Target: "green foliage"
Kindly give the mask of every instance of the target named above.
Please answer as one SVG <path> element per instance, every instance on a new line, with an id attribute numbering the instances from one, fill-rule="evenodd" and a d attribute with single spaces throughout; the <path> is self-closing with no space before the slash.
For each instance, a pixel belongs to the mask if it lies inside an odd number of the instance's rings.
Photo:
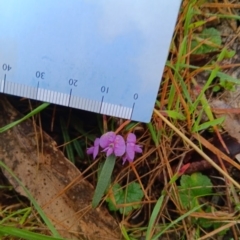
<path id="1" fill-rule="evenodd" d="M 220 79 L 219 84 L 213 87 L 213 91 L 216 92 L 221 91 L 219 90 L 224 89 L 228 91 L 235 91 L 235 84 L 227 81 L 224 79 Z"/>
<path id="2" fill-rule="evenodd" d="M 100 172 L 96 188 L 94 194 L 92 202 L 92 207 L 95 208 L 96 208 L 104 194 L 109 184 L 109 182 L 111 178 L 114 166 L 116 161 L 116 157 L 113 154 L 108 157 L 107 158 L 102 167 Z"/>
<path id="3" fill-rule="evenodd" d="M 122 214 L 126 215 L 130 213 L 132 210 L 140 208 L 142 206 L 139 204 L 135 204 L 135 202 L 140 202 L 144 194 L 139 184 L 134 182 L 133 182 L 129 184 L 128 184 L 126 188 L 124 189 L 119 185 L 121 184 L 114 184 L 111 190 L 112 190 L 112 195 L 105 200 L 109 203 L 108 204 L 109 210 L 114 211 L 118 211 Z M 120 204 L 130 204 L 129 206 L 123 207 L 118 207 L 116 206 Z"/>
<path id="4" fill-rule="evenodd" d="M 188 217 L 193 213 L 197 211 L 203 207 L 205 205 L 200 205 L 196 207 L 195 207 L 182 215 L 176 219 L 172 221 L 160 230 L 161 231 L 156 234 L 156 235 L 151 238 L 151 240 L 156 240 L 160 239 L 160 238 L 163 234 L 167 232 L 167 230 L 173 227 L 183 220 L 184 219 Z"/>
<path id="5" fill-rule="evenodd" d="M 222 41 L 220 32 L 217 29 L 213 28 L 206 28 L 199 34 L 194 36 L 194 38 L 191 44 L 191 49 L 195 49 L 194 54 L 202 54 L 207 53 L 218 50 L 221 45 Z"/>
<path id="6" fill-rule="evenodd" d="M 12 177 L 23 189 L 33 205 L 38 212 L 38 213 L 41 217 L 48 228 L 51 232 L 53 236 L 53 237 L 61 239 L 61 237 L 57 230 L 52 223 L 47 217 L 42 209 L 38 204 L 29 191 L 15 175 L 12 171 L 12 170 L 7 167 L 1 160 L 0 162 L 0 168 L 4 168 Z M 14 231 L 16 232 L 16 230 L 20 230 L 13 227 L 13 231 L 11 234 L 8 230 L 6 233 L 3 227 L 1 227 L 1 229 L 0 233 L 3 234 L 8 233 L 12 235 L 13 236 L 17 236 L 15 235 Z M 19 236 L 21 235 L 19 234 L 21 233 L 15 233 L 20 235 L 16 235 Z M 36 238 L 29 238 L 31 239 L 38 239 Z M 24 238 L 27 239 L 29 239 L 28 238 Z M 25 234 L 24 232 L 23 234 Z M 42 239 L 44 239 L 43 237 Z"/>
<path id="7" fill-rule="evenodd" d="M 2 133 L 8 130 L 24 121 L 30 118 L 40 112 L 51 104 L 47 103 L 44 103 L 42 104 L 35 109 L 30 112 L 20 119 L 10 123 L 10 124 L 7 125 L 1 128 L 0 129 L 0 133 Z"/>
<path id="8" fill-rule="evenodd" d="M 224 225 L 224 223 L 218 222 L 213 222 L 212 225 L 214 229 L 217 229 Z M 218 233 L 219 236 L 223 236 L 230 230 L 227 228 L 223 230 Z"/>
<path id="9" fill-rule="evenodd" d="M 231 77 L 227 75 L 227 76 L 223 73 L 220 72 L 219 79 L 219 84 L 213 87 L 213 91 L 216 92 L 220 91 L 222 88 L 229 91 L 235 91 L 235 84 L 239 84 L 239 81 L 231 81 L 233 80 L 228 77 Z M 226 50 L 225 53 L 225 58 L 232 58 L 237 53 L 234 51 L 230 51 Z"/>
<path id="10" fill-rule="evenodd" d="M 182 176 L 180 181 L 179 192 L 180 199 L 182 204 L 184 208 L 188 209 L 192 209 L 194 207 L 199 205 L 198 200 L 198 198 L 204 196 L 208 195 L 212 193 L 212 184 L 210 180 L 207 176 L 205 176 L 200 173 L 195 173 L 190 176 L 186 175 Z"/>
<path id="11" fill-rule="evenodd" d="M 199 218 L 197 221 L 198 223 L 201 227 L 207 229 L 205 228 L 209 228 L 211 227 L 215 229 L 219 228 L 223 225 L 222 223 L 213 221 L 210 219 L 203 218 Z M 224 236 L 227 232 L 230 229 L 225 229 L 223 230 L 217 234 L 220 236 Z M 205 211 L 205 212 L 210 213 L 214 211 L 215 209 L 212 207 L 208 206 Z"/>
<path id="12" fill-rule="evenodd" d="M 146 239 L 151 239 L 152 237 L 152 236 L 154 229 L 155 222 L 159 213 L 160 209 L 161 209 L 162 205 L 165 195 L 162 195 L 158 200 L 156 204 L 155 205 L 150 218 L 146 234 Z"/>
<path id="13" fill-rule="evenodd" d="M 66 143 L 66 148 L 67 156 L 70 161 L 75 164 L 75 160 L 73 148 L 72 144 L 68 144 L 71 140 L 70 136 L 69 135 L 66 123 L 62 117 L 60 120 L 60 122 L 61 128 L 64 140 L 64 143 Z"/>
<path id="14" fill-rule="evenodd" d="M 22 238 L 20 239 L 35 240 L 63 240 L 63 238 L 59 237 L 54 237 L 48 236 L 41 234 L 32 232 L 28 230 L 18 228 L 10 226 L 0 226 L 0 236 L 4 237 L 8 237 L 13 236 L 18 238 L 18 239 Z"/>
<path id="15" fill-rule="evenodd" d="M 200 173 L 195 173 L 190 176 L 186 175 L 181 176 L 180 185 L 178 188 L 179 190 L 179 194 L 181 202 L 184 208 L 188 209 L 192 209 L 198 206 L 199 206 L 199 198 L 207 195 L 211 195 L 212 193 L 212 185 L 211 181 L 208 177 L 203 175 Z M 205 229 L 209 228 L 211 227 L 215 229 L 219 228 L 222 224 L 219 222 L 215 222 L 209 219 L 201 218 L 197 218 L 199 219 L 194 220 L 195 223 Z M 214 211 L 214 208 L 207 206 L 204 210 L 204 211 L 208 213 Z M 219 235 L 223 235 L 229 230 L 227 229 L 225 230 L 220 232 Z M 203 210 L 202 208 L 201 211 L 203 211 Z"/>
<path id="16" fill-rule="evenodd" d="M 161 135 L 161 130 L 156 128 L 156 126 L 150 122 L 151 123 L 148 123 L 146 124 L 151 135 L 152 139 L 154 142 L 156 146 L 158 146 L 160 141 Z"/>

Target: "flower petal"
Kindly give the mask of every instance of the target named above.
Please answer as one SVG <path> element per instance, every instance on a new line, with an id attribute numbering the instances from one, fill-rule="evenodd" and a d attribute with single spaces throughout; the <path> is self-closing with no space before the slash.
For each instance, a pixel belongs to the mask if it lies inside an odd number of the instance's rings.
<path id="1" fill-rule="evenodd" d="M 89 155 L 93 154 L 94 150 L 94 147 L 87 148 L 87 151 L 86 151 L 88 155 Z"/>
<path id="2" fill-rule="evenodd" d="M 122 162 L 123 166 L 127 160 L 127 154 L 125 154 L 122 159 L 123 160 L 123 164 Z"/>
<path id="3" fill-rule="evenodd" d="M 132 133 L 129 133 L 127 137 L 127 143 L 136 143 L 136 135 Z"/>
<path id="4" fill-rule="evenodd" d="M 142 149 L 140 145 L 135 145 L 134 150 L 134 151 L 138 153 L 142 153 Z"/>
<path id="5" fill-rule="evenodd" d="M 126 152 L 128 156 L 128 158 L 132 161 L 134 159 L 135 155 L 135 144 L 133 143 L 127 143 Z"/>
<path id="6" fill-rule="evenodd" d="M 105 147 L 109 146 L 110 143 L 113 143 L 116 137 L 116 134 L 113 132 L 108 132 L 104 134 L 103 134 L 100 139 L 100 146 L 103 148 L 107 148 Z"/>
<path id="7" fill-rule="evenodd" d="M 107 157 L 111 155 L 113 152 L 113 148 L 109 147 L 106 153 L 106 155 Z"/>
<path id="8" fill-rule="evenodd" d="M 94 147 L 99 147 L 100 141 L 99 137 L 98 139 L 97 137 L 94 142 Z"/>
<path id="9" fill-rule="evenodd" d="M 125 147 L 125 142 L 122 136 L 118 135 L 117 135 L 114 142 L 114 152 L 115 156 L 121 156 L 125 153 L 126 145 Z"/>
<path id="10" fill-rule="evenodd" d="M 98 155 L 99 149 L 99 145 L 98 145 L 94 147 L 93 156 L 94 161 L 97 155 Z"/>

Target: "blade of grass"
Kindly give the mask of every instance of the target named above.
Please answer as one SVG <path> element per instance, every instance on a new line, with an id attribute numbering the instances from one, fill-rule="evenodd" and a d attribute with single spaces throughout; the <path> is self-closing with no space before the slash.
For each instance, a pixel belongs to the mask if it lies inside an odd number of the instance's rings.
<path id="1" fill-rule="evenodd" d="M 218 118 L 211 121 L 209 121 L 199 125 L 192 129 L 192 132 L 198 132 L 206 129 L 210 127 L 214 127 L 215 126 L 220 125 L 224 122 L 225 118 L 223 117 L 219 118 Z"/>
<path id="2" fill-rule="evenodd" d="M 239 84 L 240 84 L 240 80 L 233 77 L 225 73 L 219 71 L 216 75 L 220 78 L 224 79 L 230 83 Z"/>
<path id="3" fill-rule="evenodd" d="M 1 160 L 0 163 L 0 167 L 4 168 L 15 180 L 23 189 L 28 197 L 39 214 L 40 215 L 47 226 L 52 233 L 54 237 L 62 239 L 61 238 L 61 236 L 50 221 L 45 214 L 41 208 L 31 194 L 28 190 L 15 175 Z"/>
<path id="4" fill-rule="evenodd" d="M 163 194 L 158 200 L 156 204 L 155 205 L 150 218 L 147 230 L 146 236 L 146 240 L 151 240 L 151 238 L 153 234 L 154 223 L 155 223 L 157 217 L 163 202 L 165 196 Z"/>
<path id="5" fill-rule="evenodd" d="M 152 123 L 150 122 L 151 123 L 147 123 L 147 126 L 151 134 L 152 139 L 154 142 L 156 147 L 157 146 L 158 146 L 159 143 L 157 142 L 159 142 L 158 139 L 156 131 L 155 131 Z"/>
<path id="6" fill-rule="evenodd" d="M 205 91 L 207 90 L 212 83 L 212 82 L 216 77 L 219 72 L 220 67 L 217 63 L 222 61 L 223 60 L 227 50 L 228 49 L 224 48 L 223 49 L 219 55 L 217 59 L 217 61 L 215 65 L 214 69 L 212 69 L 211 73 L 206 83 L 202 89 L 200 93 L 197 98 L 193 104 L 191 111 L 191 113 L 194 112 L 197 107 L 202 100 L 204 104 L 205 103 L 204 98 Z M 206 114 L 209 114 L 209 112 L 206 112 Z M 211 118 L 210 120 L 212 120 Z"/>
<path id="7" fill-rule="evenodd" d="M 123 224 L 120 223 L 120 228 L 123 236 L 125 240 L 132 240 L 128 235 L 127 231 L 126 230 L 126 229 Z"/>
<path id="8" fill-rule="evenodd" d="M 192 105 L 192 99 L 190 95 L 189 91 L 185 83 L 183 78 L 179 72 L 177 72 L 177 69 L 173 66 L 171 62 L 167 62 L 166 65 L 174 71 L 174 78 L 175 78 L 179 81 L 181 88 L 181 89 L 183 92 L 184 97 L 187 99 L 188 104 Z M 179 63 L 179 67 L 182 68 L 189 68 L 190 65 L 186 65 L 186 64 Z M 172 106 L 168 104 L 168 110 L 169 109 L 170 109 L 169 107 Z M 171 87 L 175 88 L 174 89 L 176 88 L 172 85 Z M 176 110 L 176 109 L 174 105 L 174 110 Z M 168 95 L 171 97 L 171 94 Z M 197 66 L 196 68 L 198 68 Z M 174 95 L 173 97 L 175 97 Z"/>
<path id="9" fill-rule="evenodd" d="M 62 117 L 60 120 L 60 123 L 61 127 L 64 140 L 64 143 L 66 143 L 66 148 L 68 159 L 73 163 L 75 163 L 75 158 L 74 156 L 72 144 L 68 144 L 71 140 L 70 141 L 70 137 L 68 133 L 67 127 L 64 120 L 63 119 Z"/>
<path id="10" fill-rule="evenodd" d="M 84 152 L 81 145 L 79 140 L 75 139 L 72 143 L 73 143 L 75 149 L 79 157 L 82 159 L 84 158 Z"/>
<path id="11" fill-rule="evenodd" d="M 19 221 L 19 224 L 24 224 L 29 217 L 32 212 L 32 208 L 30 207 L 28 207 L 23 215 Z"/>
<path id="12" fill-rule="evenodd" d="M 27 215 L 30 211 L 31 213 L 31 207 L 29 207 L 24 209 L 20 209 L 16 211 L 15 211 L 12 213 L 8 215 L 2 219 L 1 218 L 0 225 L 0 226 L 4 224 L 3 223 L 12 218 L 12 217 L 16 217 L 22 214 L 25 215 L 27 212 Z"/>
<path id="13" fill-rule="evenodd" d="M 154 113 L 158 116 L 171 128 L 187 143 L 198 153 L 208 162 L 217 170 L 224 176 L 233 183 L 236 187 L 240 189 L 240 184 L 237 182 L 230 176 L 225 172 L 207 155 L 194 143 L 188 138 L 177 128 L 170 122 L 156 109 L 154 109 Z"/>
<path id="14" fill-rule="evenodd" d="M 7 125 L 1 128 L 0 129 L 0 133 L 2 133 L 10 129 L 15 126 L 31 117 L 40 112 L 44 109 L 50 105 L 50 103 L 44 103 L 42 104 L 26 115 L 22 118 Z"/>
<path id="15" fill-rule="evenodd" d="M 176 120 L 180 120 L 182 121 L 186 120 L 186 117 L 180 112 L 179 112 L 172 110 L 166 110 L 161 112 L 168 114 L 166 115 L 171 118 Z"/>
<path id="16" fill-rule="evenodd" d="M 159 239 L 159 237 L 163 234 L 169 229 L 179 222 L 183 220 L 183 219 L 187 217 L 191 214 L 195 212 L 199 209 L 203 207 L 206 204 L 201 204 L 203 205 L 197 206 L 195 207 L 181 216 L 175 220 L 173 221 L 166 227 L 161 231 L 154 236 L 153 237 L 151 240 L 155 240 Z"/>
<path id="17" fill-rule="evenodd" d="M 6 236 L 13 236 L 19 238 L 21 238 L 29 240 L 63 240 L 63 238 L 60 238 L 48 236 L 37 233 L 32 232 L 27 230 L 22 229 L 10 226 L 0 226 L 0 233 L 4 234 Z"/>

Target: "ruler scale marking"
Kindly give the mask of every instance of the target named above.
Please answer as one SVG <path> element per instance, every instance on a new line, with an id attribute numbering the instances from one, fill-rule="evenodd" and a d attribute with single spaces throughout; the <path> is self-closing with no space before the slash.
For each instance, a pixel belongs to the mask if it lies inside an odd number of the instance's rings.
<path id="1" fill-rule="evenodd" d="M 37 88 L 36 95 L 35 99 L 38 99 L 38 95 L 39 87 L 39 80 L 37 83 Z"/>
<path id="2" fill-rule="evenodd" d="M 134 111 L 135 103 L 133 103 L 131 115 L 130 119 L 132 119 L 132 116 Z"/>
<path id="3" fill-rule="evenodd" d="M 70 93 L 69 95 L 71 96 L 69 96 L 68 107 L 70 104 L 72 92 L 72 89 L 71 88 Z"/>
<path id="4" fill-rule="evenodd" d="M 103 99 L 104 101 L 104 96 L 102 96 L 100 108 L 99 113 L 101 113 L 102 109 Z"/>
<path id="5" fill-rule="evenodd" d="M 0 61 L 0 92 L 71 107 L 108 115 L 145 122 L 149 122 L 158 91 L 162 74 L 168 54 L 169 47 L 181 2 L 181 0 L 164 1 L 154 0 L 139 0 L 132 3 L 120 0 L 108 0 L 104 1 L 94 0 L 90 2 L 79 0 L 62 0 L 60 4 L 58 0 L 41 0 L 37 1 L 27 0 L 18 1 L 12 0 L 0 0 Z M 71 14 L 68 19 L 61 16 Z"/>
<path id="6" fill-rule="evenodd" d="M 6 74 L 4 74 L 3 89 L 3 93 L 5 91 L 5 87 L 6 79 Z"/>

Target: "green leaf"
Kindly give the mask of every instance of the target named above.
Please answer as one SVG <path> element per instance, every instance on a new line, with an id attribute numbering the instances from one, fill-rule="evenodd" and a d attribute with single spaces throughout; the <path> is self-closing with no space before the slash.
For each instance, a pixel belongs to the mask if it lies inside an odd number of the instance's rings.
<path id="1" fill-rule="evenodd" d="M 237 51 L 231 50 L 227 51 L 226 50 L 225 57 L 226 58 L 231 58 L 235 56 L 236 52 Z"/>
<path id="2" fill-rule="evenodd" d="M 201 227 L 207 229 L 205 228 L 209 228 L 212 227 L 213 223 L 212 220 L 203 218 L 199 218 L 198 221 L 198 223 Z"/>
<path id="3" fill-rule="evenodd" d="M 212 91 L 215 92 L 219 92 L 221 88 L 219 85 L 217 85 L 213 87 Z"/>
<path id="4" fill-rule="evenodd" d="M 193 126 L 195 127 L 191 130 L 194 132 L 197 132 L 207 129 L 207 128 L 215 126 L 220 125 L 224 122 L 225 118 L 226 117 L 221 117 L 216 119 L 215 119 L 211 121 L 205 122 L 197 126 Z"/>
<path id="5" fill-rule="evenodd" d="M 142 190 L 139 184 L 134 182 L 132 183 L 130 183 L 127 187 L 125 193 L 126 196 L 124 196 L 126 201 L 123 201 L 123 203 L 132 203 L 141 201 L 141 200 L 144 195 Z M 134 204 L 132 205 L 124 208 L 120 208 L 120 213 L 124 213 L 127 214 L 133 210 L 134 209 L 136 209 L 140 207 L 140 204 Z"/>
<path id="6" fill-rule="evenodd" d="M 113 154 L 108 157 L 102 167 L 99 177 L 95 192 L 94 193 L 93 199 L 92 202 L 92 207 L 95 208 L 96 208 L 104 194 L 109 184 L 113 170 L 116 161 L 116 157 Z"/>
<path id="7" fill-rule="evenodd" d="M 217 74 L 215 75 L 221 79 L 225 79 L 223 80 L 227 81 L 231 83 L 234 83 L 239 85 L 240 84 L 240 80 L 229 75 L 225 73 L 217 71 L 219 72 L 215 73 Z"/>
<path id="8" fill-rule="evenodd" d="M 213 228 L 216 229 L 217 229 L 223 226 L 224 224 L 220 222 L 214 222 L 213 224 Z M 224 236 L 229 230 L 229 228 L 227 228 L 223 230 L 219 232 L 218 231 L 218 236 Z"/>
<path id="9" fill-rule="evenodd" d="M 221 39 L 221 35 L 219 31 L 217 29 L 213 28 L 205 28 L 200 34 L 196 35 L 194 40 L 193 40 L 191 45 L 191 49 L 197 49 L 192 53 L 196 54 L 200 54 L 209 53 L 209 52 L 218 50 L 218 47 L 220 47 L 222 42 Z"/>
<path id="10" fill-rule="evenodd" d="M 197 222 L 202 228 L 209 228 L 213 226 L 214 222 L 213 223 L 212 219 L 203 218 L 199 218 L 198 217 Z M 205 210 L 206 213 L 211 213 L 216 210 L 211 206 L 207 206 Z"/>
<path id="11" fill-rule="evenodd" d="M 116 203 L 118 203 L 122 201 L 120 200 L 124 198 L 124 192 L 120 185 L 121 184 L 114 184 L 111 190 L 112 190 L 113 196 Z M 117 211 L 118 209 L 114 203 L 111 198 L 108 197 L 106 200 L 108 203 L 108 207 L 110 211 Z"/>
<path id="12" fill-rule="evenodd" d="M 180 112 L 179 112 L 172 110 L 165 110 L 167 111 L 163 111 L 168 115 L 168 117 L 179 120 L 184 120 L 187 118 Z"/>
<path id="13" fill-rule="evenodd" d="M 120 213 L 126 215 L 134 209 L 136 209 L 140 207 L 140 204 L 133 204 L 136 202 L 142 201 L 141 200 L 144 195 L 142 190 L 139 184 L 134 182 L 128 184 L 126 188 L 124 189 L 123 190 L 119 184 L 116 184 L 112 187 L 112 191 L 114 199 L 115 202 L 114 203 L 111 197 L 108 197 L 107 199 L 109 210 L 114 211 L 120 210 L 119 211 Z M 122 204 L 127 204 L 125 203 L 131 204 L 131 205 L 124 207 L 118 208 L 117 205 Z"/>
<path id="14" fill-rule="evenodd" d="M 137 202 L 141 200 L 143 196 L 144 195 L 142 190 L 140 186 L 141 185 L 135 182 L 133 182 L 128 185 L 126 190 L 127 194 L 127 198 L 128 202 Z"/>
<path id="15" fill-rule="evenodd" d="M 190 176 L 184 175 L 182 176 L 180 181 L 183 188 L 187 189 L 188 192 L 189 188 L 193 196 L 197 197 L 207 195 L 211 193 L 212 193 L 212 184 L 210 180 L 207 176 L 203 175 L 200 173 L 195 173 Z"/>
<path id="16" fill-rule="evenodd" d="M 185 208 L 190 208 L 190 209 L 198 205 L 198 199 L 196 198 L 211 194 L 212 192 L 212 184 L 210 180 L 207 176 L 205 176 L 200 173 L 195 173 L 190 176 L 186 175 L 182 175 L 180 182 L 179 190 L 179 194 L 182 204 Z"/>

